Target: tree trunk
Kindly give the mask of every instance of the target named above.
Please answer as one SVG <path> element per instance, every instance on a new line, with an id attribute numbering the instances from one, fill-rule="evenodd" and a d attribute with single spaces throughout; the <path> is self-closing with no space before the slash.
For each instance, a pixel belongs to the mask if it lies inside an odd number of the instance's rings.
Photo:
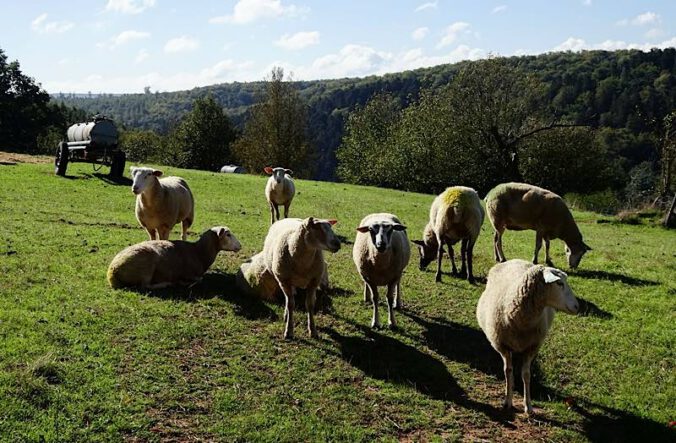
<path id="1" fill-rule="evenodd" d="M 676 193 L 672 200 L 672 202 L 667 213 L 666 214 L 664 220 L 664 227 L 668 228 L 672 228 L 676 227 Z"/>

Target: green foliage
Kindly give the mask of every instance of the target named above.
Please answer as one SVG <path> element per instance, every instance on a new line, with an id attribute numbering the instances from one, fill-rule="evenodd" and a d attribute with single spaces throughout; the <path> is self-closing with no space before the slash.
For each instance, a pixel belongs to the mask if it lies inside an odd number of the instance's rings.
<path id="1" fill-rule="evenodd" d="M 170 160 L 168 164 L 188 168 L 218 171 L 222 165 L 232 162 L 230 146 L 235 139 L 236 135 L 227 116 L 223 113 L 222 109 L 210 95 L 206 98 L 194 100 L 192 111 L 185 116 L 177 126 L 166 138 L 166 151 L 163 155 L 165 160 Z"/>
<path id="2" fill-rule="evenodd" d="M 616 214 L 622 209 L 624 205 L 615 192 L 609 189 L 607 190 L 583 194 L 575 193 L 569 193 L 565 194 L 564 198 L 569 206 L 580 211 L 591 211 L 603 214 L 611 215 Z"/>
<path id="3" fill-rule="evenodd" d="M 35 153 L 46 155 L 54 155 L 59 144 L 59 143 L 65 139 L 65 131 L 61 128 L 57 126 L 49 126 L 38 135 L 36 139 L 36 146 Z"/>
<path id="4" fill-rule="evenodd" d="M 625 200 L 628 206 L 632 208 L 647 204 L 655 194 L 657 179 L 652 163 L 648 162 L 643 162 L 631 169 L 629 176 L 629 181 L 625 189 Z"/>
<path id="5" fill-rule="evenodd" d="M 137 162 L 156 162 L 163 159 L 162 150 L 163 140 L 161 136 L 152 131 L 127 130 L 121 131 L 119 143 L 120 148 L 126 153 L 127 160 Z"/>
<path id="6" fill-rule="evenodd" d="M 233 147 L 236 156 L 249 171 L 259 172 L 266 166 L 279 166 L 292 169 L 299 177 L 311 177 L 314 165 L 313 151 L 307 137 L 307 106 L 292 83 L 284 80 L 283 68 L 273 68 L 269 79 L 264 84 L 264 90 L 259 100 L 250 110 L 242 135 Z"/>

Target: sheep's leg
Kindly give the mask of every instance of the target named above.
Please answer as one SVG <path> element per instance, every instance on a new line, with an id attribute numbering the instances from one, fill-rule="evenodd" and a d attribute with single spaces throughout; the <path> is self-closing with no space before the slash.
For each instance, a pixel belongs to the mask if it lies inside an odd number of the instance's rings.
<path id="1" fill-rule="evenodd" d="M 461 265 L 460 276 L 466 276 L 467 274 L 467 266 L 466 262 L 467 246 L 468 240 L 466 239 L 462 239 L 461 242 Z"/>
<path id="2" fill-rule="evenodd" d="M 378 300 L 379 296 L 378 293 L 377 286 L 366 283 L 368 286 L 371 293 L 371 298 L 373 309 L 373 313 L 371 325 L 372 328 L 379 328 L 380 326 L 379 316 L 378 309 Z"/>
<path id="3" fill-rule="evenodd" d="M 159 239 L 162 240 L 168 240 L 171 232 L 171 228 L 167 228 L 163 226 L 163 227 L 158 228 Z"/>
<path id="4" fill-rule="evenodd" d="M 475 243 L 476 239 L 469 239 L 466 250 L 467 262 L 467 279 L 470 284 L 475 284 L 476 281 L 473 275 L 473 250 Z"/>
<path id="5" fill-rule="evenodd" d="M 276 220 L 280 220 L 280 218 L 279 205 L 275 203 L 274 206 L 276 216 Z"/>
<path id="6" fill-rule="evenodd" d="M 453 275 L 457 275 L 457 269 L 455 261 L 454 252 L 452 245 L 450 241 L 447 241 L 446 243 L 448 250 L 448 252 L 450 259 L 452 267 L 452 273 Z"/>
<path id="7" fill-rule="evenodd" d="M 290 203 L 288 203 L 284 205 L 284 218 L 288 218 L 289 210 Z"/>
<path id="8" fill-rule="evenodd" d="M 187 234 L 188 230 L 191 225 L 191 221 L 190 221 L 187 219 L 186 219 L 182 221 L 182 232 L 181 239 L 184 241 L 188 240 L 187 239 Z"/>
<path id="9" fill-rule="evenodd" d="M 311 337 L 315 338 L 319 338 L 319 335 L 316 329 L 315 323 L 314 316 L 316 297 L 316 288 L 309 288 L 306 290 L 306 294 L 305 303 L 307 312 L 308 320 L 308 332 Z"/>
<path id="10" fill-rule="evenodd" d="M 284 318 L 285 322 L 284 339 L 292 339 L 294 334 L 294 330 L 293 313 L 295 306 L 295 298 L 294 289 L 292 285 L 284 283 L 280 283 L 280 286 L 284 294 L 285 298 L 285 305 Z"/>
<path id="11" fill-rule="evenodd" d="M 536 232 L 536 236 L 535 247 L 533 258 L 533 264 L 538 264 L 538 257 L 540 249 L 541 249 L 543 237 L 541 233 L 540 232 Z"/>
<path id="12" fill-rule="evenodd" d="M 530 369 L 532 361 L 537 353 L 535 352 L 523 353 L 522 371 L 521 371 L 524 389 L 524 412 L 528 415 L 533 414 L 533 409 L 531 404 L 530 381 L 530 375 L 531 377 Z"/>
<path id="13" fill-rule="evenodd" d="M 371 295 L 369 294 L 369 290 L 368 286 L 364 281 L 364 303 L 369 303 L 371 300 Z"/>
<path id="14" fill-rule="evenodd" d="M 401 285 L 400 280 L 397 282 L 396 289 L 396 295 L 395 299 L 394 308 L 399 310 L 403 309 L 403 306 Z"/>
<path id="15" fill-rule="evenodd" d="M 437 239 L 438 246 L 437 255 L 437 269 L 435 279 L 436 282 L 440 282 L 442 281 L 441 276 L 441 270 L 443 254 L 443 243 L 442 239 L 438 238 Z"/>
<path id="16" fill-rule="evenodd" d="M 496 228 L 494 236 L 495 253 L 496 257 L 496 262 L 505 262 L 506 260 L 503 249 L 502 242 L 502 237 L 504 232 L 504 228 Z"/>
<path id="17" fill-rule="evenodd" d="M 503 404 L 503 408 L 508 409 L 512 409 L 513 386 L 514 382 L 513 377 L 512 356 L 510 351 L 498 351 L 502 357 L 503 361 L 503 365 L 505 378 L 505 398 Z"/>
<path id="18" fill-rule="evenodd" d="M 554 265 L 551 259 L 550 254 L 550 239 L 546 237 L 544 239 L 545 244 L 546 262 L 547 266 L 554 267 Z"/>
<path id="19" fill-rule="evenodd" d="M 270 208 L 271 217 L 270 221 L 271 225 L 274 224 L 275 220 L 274 208 L 274 204 L 272 203 L 269 204 Z"/>
<path id="20" fill-rule="evenodd" d="M 149 236 L 150 240 L 155 240 L 156 238 L 156 231 L 157 230 L 153 229 L 152 230 L 146 227 L 145 228 Z"/>
<path id="21" fill-rule="evenodd" d="M 389 284 L 387 290 L 388 315 L 388 326 L 391 328 L 396 328 L 396 323 L 394 313 L 395 298 L 396 294 L 395 293 L 398 283 L 398 281 Z"/>

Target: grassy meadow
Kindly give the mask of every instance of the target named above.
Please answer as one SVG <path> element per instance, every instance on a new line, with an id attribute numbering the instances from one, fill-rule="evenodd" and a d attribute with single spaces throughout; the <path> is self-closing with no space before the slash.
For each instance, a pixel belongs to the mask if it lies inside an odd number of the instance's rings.
<path id="1" fill-rule="evenodd" d="M 345 238 L 341 251 L 328 257 L 333 305 L 316 317 L 321 340 L 308 339 L 303 311 L 296 315 L 296 340 L 282 341 L 283 307 L 248 298 L 236 292 L 233 279 L 240 263 L 261 249 L 270 215 L 263 194 L 265 177 L 221 174 L 165 168 L 165 175 L 180 175 L 188 181 L 196 198 L 196 218 L 190 238 L 215 225 L 228 225 L 244 246 L 240 253 L 221 253 L 202 283 L 192 288 L 145 292 L 109 289 L 105 279 L 108 263 L 120 249 L 148 238 L 135 219 L 129 180 L 117 183 L 93 172 L 90 164 L 70 164 L 67 178 L 54 177 L 52 164 L 0 165 L 0 441 L 420 441 L 524 439 L 538 441 L 674 441 L 676 413 L 676 232 L 649 225 L 631 226 L 605 222 L 609 219 L 592 213 L 574 213 L 587 242 L 593 249 L 568 279 L 585 306 L 579 316 L 559 314 L 535 363 L 533 393 L 537 416 L 528 420 L 521 411 L 501 411 L 503 380 L 500 356 L 488 344 L 475 320 L 475 307 L 483 288 L 445 274 L 442 284 L 434 284 L 434 268 L 418 271 L 416 251 L 402 281 L 405 309 L 397 314 L 398 330 L 368 328 L 372 308 L 363 303 L 360 281 L 350 255 L 355 226 L 366 213 L 386 211 L 397 214 L 408 227 L 409 239 L 420 238 L 434 196 L 340 184 L 298 180 L 291 216 L 337 218 L 336 232 Z M 475 250 L 474 272 L 482 283 L 493 261 L 491 224 L 485 222 Z M 507 258 L 531 258 L 534 232 L 509 232 L 503 237 Z M 552 242 L 553 261 L 566 270 L 562 242 Z M 178 225 L 170 238 L 179 238 Z"/>

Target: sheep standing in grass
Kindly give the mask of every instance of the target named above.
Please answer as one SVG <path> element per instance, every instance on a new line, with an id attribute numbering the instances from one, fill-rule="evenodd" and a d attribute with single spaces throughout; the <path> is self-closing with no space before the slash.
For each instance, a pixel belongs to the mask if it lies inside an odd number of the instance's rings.
<path id="1" fill-rule="evenodd" d="M 501 355 L 504 364 L 505 386 L 504 408 L 512 408 L 513 382 L 512 353 L 522 353 L 522 376 L 524 388 L 524 409 L 527 414 L 532 414 L 530 391 L 530 366 L 545 338 L 551 325 L 556 310 L 574 314 L 578 312 L 579 304 L 572 290 L 568 284 L 566 274 L 558 269 L 532 264 L 524 260 L 512 260 L 493 266 L 489 272 L 486 288 L 479 300 L 476 313 L 479 325 L 495 350 Z"/>
<path id="2" fill-rule="evenodd" d="M 142 226 L 146 229 L 151 240 L 155 240 L 159 236 L 159 240 L 168 240 L 171 231 L 176 224 L 182 222 L 182 240 L 186 240 L 188 230 L 194 220 L 194 200 L 190 189 L 184 179 L 177 177 L 169 177 L 161 178 L 162 171 L 144 167 L 130 167 L 133 182 L 132 191 L 136 196 L 136 204 L 135 211 L 137 219 Z"/>
<path id="3" fill-rule="evenodd" d="M 367 215 L 363 218 L 359 225 L 353 249 L 353 259 L 358 271 L 364 282 L 364 300 L 368 301 L 369 292 L 373 306 L 372 329 L 380 326 L 378 310 L 378 286 L 387 286 L 388 320 L 388 325 L 392 327 L 396 326 L 393 309 L 402 307 L 400 280 L 401 282 L 402 274 L 410 259 L 410 248 L 404 226 L 395 215 L 385 213 Z"/>
<path id="4" fill-rule="evenodd" d="M 314 319 L 315 300 L 317 287 L 321 284 L 325 270 L 325 263 L 322 252 L 326 250 L 336 253 L 340 248 L 340 243 L 331 227 L 337 221 L 333 220 L 321 220 L 310 217 L 303 220 L 295 218 L 288 218 L 274 223 L 269 229 L 262 252 L 265 268 L 270 271 L 278 283 L 285 297 L 285 311 L 284 315 L 285 323 L 284 338 L 289 339 L 293 337 L 294 324 L 293 319 L 293 313 L 295 305 L 295 293 L 296 287 L 306 289 L 306 306 L 308 318 L 308 332 L 313 337 L 318 337 Z"/>
<path id="5" fill-rule="evenodd" d="M 273 168 L 267 167 L 263 170 L 271 176 L 266 183 L 265 194 L 270 207 L 271 217 L 271 224 L 280 219 L 279 209 L 279 205 L 284 205 L 284 217 L 288 219 L 289 207 L 295 195 L 295 187 L 294 182 L 291 176 L 293 173 L 290 169 L 286 169 L 279 167 Z"/>
<path id="6" fill-rule="evenodd" d="M 545 243 L 546 265 L 553 266 L 550 256 L 550 240 L 559 238 L 565 242 L 567 260 L 570 268 L 575 269 L 579 264 L 584 254 L 592 249 L 583 242 L 580 231 L 563 199 L 555 193 L 539 187 L 522 183 L 505 183 L 497 186 L 488 193 L 485 199 L 488 216 L 490 221 L 494 228 L 494 253 L 496 262 L 502 262 L 506 261 L 502 246 L 502 236 L 505 229 L 516 230 L 523 230 L 528 229 L 536 231 L 536 237 L 533 264 L 537 264 L 539 252 L 543 239 Z"/>
<path id="7" fill-rule="evenodd" d="M 441 283 L 441 266 L 444 244 L 448 245 L 448 251 L 451 261 L 453 275 L 457 274 L 452 246 L 456 242 L 461 241 L 461 254 L 462 264 L 460 275 L 465 276 L 470 283 L 475 284 L 472 267 L 473 249 L 483 224 L 484 214 L 480 199 L 474 189 L 462 186 L 455 186 L 448 188 L 433 201 L 430 211 L 429 220 L 423 232 L 423 240 L 414 240 L 413 242 L 418 245 L 420 254 L 420 269 L 424 270 L 433 260 L 437 259 L 437 269 L 435 280 Z"/>
<path id="8" fill-rule="evenodd" d="M 193 243 L 184 241 L 150 240 L 127 247 L 115 256 L 110 265 L 107 274 L 108 282 L 112 288 L 131 287 L 137 287 L 157 289 L 173 285 L 189 285 L 199 281 L 212 264 L 220 251 L 239 251 L 241 247 L 240 243 L 227 227 L 214 227 L 203 233 L 198 241 Z"/>

